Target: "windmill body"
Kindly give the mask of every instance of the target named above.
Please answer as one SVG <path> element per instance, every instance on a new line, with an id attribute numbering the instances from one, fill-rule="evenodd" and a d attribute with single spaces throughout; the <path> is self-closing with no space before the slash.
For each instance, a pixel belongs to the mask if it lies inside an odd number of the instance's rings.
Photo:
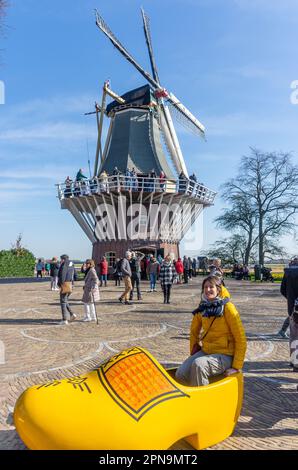
<path id="1" fill-rule="evenodd" d="M 148 18 L 142 9 L 144 30 L 152 71 L 152 76 L 139 65 L 110 30 L 102 18 L 96 11 L 96 24 L 125 58 L 138 70 L 149 83 L 119 96 L 111 90 L 108 81 L 104 85 L 101 106 L 96 104 L 95 112 L 98 126 L 98 139 L 93 177 L 89 180 L 58 184 L 58 193 L 62 208 L 70 211 L 93 244 L 93 258 L 97 260 L 106 255 L 111 266 L 116 258 L 122 258 L 127 248 L 164 255 L 170 253 L 176 259 L 179 255 L 179 243 L 204 208 L 213 204 L 215 193 L 189 177 L 172 118 L 177 115 L 179 121 L 200 135 L 204 136 L 204 127 L 200 122 L 174 95 L 161 86 L 153 52 Z M 109 129 L 104 147 L 101 141 L 101 135 L 104 117 L 110 119 Z M 106 106 L 107 95 L 115 99 Z"/>

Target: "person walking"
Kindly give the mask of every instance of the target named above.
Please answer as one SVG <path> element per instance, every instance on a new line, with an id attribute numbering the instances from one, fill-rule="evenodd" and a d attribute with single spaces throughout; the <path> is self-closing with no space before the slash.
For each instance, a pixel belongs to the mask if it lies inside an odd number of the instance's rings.
<path id="1" fill-rule="evenodd" d="M 65 254 L 60 256 L 60 267 L 58 273 L 58 285 L 60 288 L 60 302 L 62 314 L 62 319 L 61 324 L 68 325 L 69 321 L 75 320 L 76 316 L 71 309 L 69 303 L 69 297 L 72 292 L 72 287 L 73 281 L 75 277 L 75 270 L 74 265 L 69 259 L 68 255 Z"/>
<path id="2" fill-rule="evenodd" d="M 107 287 L 108 266 L 108 263 L 105 256 L 103 256 L 99 264 L 100 278 L 100 287 L 104 286 L 103 285 L 103 281 L 105 283 L 105 287 Z"/>
<path id="3" fill-rule="evenodd" d="M 278 334 L 284 338 L 288 338 L 287 331 L 288 328 L 291 324 L 290 333 L 290 348 L 297 339 L 298 341 L 298 337 L 295 337 L 296 323 L 292 321 L 292 317 L 293 313 L 297 308 L 298 311 L 298 258 L 295 258 L 290 264 L 288 268 L 285 268 L 280 290 L 282 295 L 287 299 L 288 316 L 284 322 L 281 329 Z M 296 319 L 296 313 L 293 318 Z M 298 364 L 297 367 L 298 370 Z"/>
<path id="4" fill-rule="evenodd" d="M 158 276 L 160 269 L 160 265 L 156 259 L 155 257 L 152 257 L 147 267 L 147 275 L 149 276 L 150 284 L 150 291 L 148 292 L 157 292 L 156 287 L 157 276 Z"/>
<path id="5" fill-rule="evenodd" d="M 202 299 L 197 309 L 193 311 L 193 317 L 190 332 L 190 355 L 176 371 L 176 379 L 181 383 L 191 386 L 204 386 L 209 384 L 210 377 L 216 376 L 224 373 L 227 377 L 242 370 L 247 345 L 245 332 L 238 311 L 229 298 L 221 299 L 220 294 L 221 287 L 220 280 L 214 276 L 209 276 L 203 281 L 202 288 Z"/>
<path id="6" fill-rule="evenodd" d="M 85 316 L 83 321 L 87 322 L 92 321 L 97 321 L 96 314 L 95 306 L 95 302 L 98 302 L 100 299 L 99 284 L 99 280 L 95 268 L 95 262 L 91 259 L 86 259 L 86 265 L 84 289 L 82 300 L 84 304 Z"/>
<path id="7" fill-rule="evenodd" d="M 51 286 L 51 290 L 53 291 L 57 291 L 59 290 L 58 285 L 58 276 L 60 265 L 58 261 L 57 257 L 53 257 L 50 264 L 50 268 Z"/>
<path id="8" fill-rule="evenodd" d="M 190 281 L 192 278 L 192 261 L 190 257 L 188 257 L 189 269 L 188 273 Z"/>
<path id="9" fill-rule="evenodd" d="M 163 263 L 160 269 L 160 281 L 161 285 L 164 295 L 164 303 L 170 304 L 170 298 L 172 285 L 176 276 L 176 272 L 175 267 L 172 262 L 169 254 L 165 258 Z"/>
<path id="10" fill-rule="evenodd" d="M 138 300 L 142 300 L 142 296 L 140 288 L 141 270 L 141 261 L 144 257 L 146 255 L 140 254 L 140 257 L 136 252 L 132 252 L 132 257 L 130 261 L 130 265 L 132 274 L 131 278 L 132 284 L 132 289 L 130 293 L 130 300 L 133 300 L 133 295 L 135 287 L 136 287 L 137 291 L 137 296 Z"/>
<path id="11" fill-rule="evenodd" d="M 183 264 L 181 258 L 179 257 L 175 264 L 175 267 L 178 279 L 178 284 L 181 284 L 182 282 L 183 270 L 184 272 Z"/>
<path id="12" fill-rule="evenodd" d="M 124 293 L 120 296 L 119 301 L 122 302 L 124 301 L 125 304 L 130 305 L 129 299 L 130 293 L 132 289 L 132 285 L 131 278 L 132 274 L 130 264 L 130 260 L 132 256 L 130 251 L 127 251 L 121 263 L 121 269 L 125 285 L 125 289 Z"/>

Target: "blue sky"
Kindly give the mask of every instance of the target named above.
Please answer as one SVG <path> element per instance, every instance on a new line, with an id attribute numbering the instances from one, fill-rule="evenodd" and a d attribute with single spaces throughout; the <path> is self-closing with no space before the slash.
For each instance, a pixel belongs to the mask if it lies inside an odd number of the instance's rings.
<path id="1" fill-rule="evenodd" d="M 54 185 L 69 175 L 74 176 L 81 166 L 88 172 L 88 147 L 91 161 L 94 157 L 96 130 L 94 118 L 82 116 L 84 112 L 91 110 L 95 100 L 100 100 L 100 89 L 105 79 L 110 78 L 113 89 L 120 94 L 144 84 L 144 80 L 95 26 L 93 10 L 97 8 L 116 35 L 138 61 L 149 71 L 149 63 L 142 28 L 140 9 L 141 4 L 151 19 L 151 30 L 156 59 L 162 84 L 176 95 L 207 127 L 207 143 L 181 130 L 179 136 L 189 172 L 195 172 L 206 185 L 216 190 L 230 177 L 235 175 L 241 156 L 248 153 L 250 145 L 266 151 L 293 151 L 293 161 L 298 162 L 298 106 L 290 102 L 291 82 L 298 79 L 297 53 L 298 27 L 298 0 L 141 0 L 42 0 L 11 0 L 7 13 L 5 36 L 0 37 L 1 60 L 0 79 L 5 83 L 6 101 L 0 108 L 0 222 L 1 226 L 0 249 L 7 249 L 21 231 L 26 246 L 38 256 L 49 257 L 67 251 L 71 257 L 83 258 L 91 255 L 90 243 L 70 214 L 60 209 Z M 215 206 L 205 211 L 203 219 L 204 228 L 203 249 L 225 234 L 216 229 L 212 222 L 225 205 L 218 196 Z M 297 248 L 292 236 L 282 240 L 292 254 Z"/>

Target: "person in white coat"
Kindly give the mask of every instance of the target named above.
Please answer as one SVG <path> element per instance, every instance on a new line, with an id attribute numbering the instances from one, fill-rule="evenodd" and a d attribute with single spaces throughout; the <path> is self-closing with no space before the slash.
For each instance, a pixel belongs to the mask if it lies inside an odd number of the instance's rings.
<path id="1" fill-rule="evenodd" d="M 84 291 L 82 300 L 84 304 L 85 316 L 83 321 L 96 321 L 96 315 L 95 306 L 94 302 L 100 301 L 99 284 L 99 280 L 95 268 L 95 264 L 94 260 L 88 259 L 87 258 L 86 263 L 85 280 Z"/>

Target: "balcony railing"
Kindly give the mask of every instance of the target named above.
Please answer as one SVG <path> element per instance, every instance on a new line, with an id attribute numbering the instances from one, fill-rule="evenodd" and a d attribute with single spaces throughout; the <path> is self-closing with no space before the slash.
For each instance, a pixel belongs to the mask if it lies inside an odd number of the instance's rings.
<path id="1" fill-rule="evenodd" d="M 129 192 L 138 193 L 142 192 L 147 193 L 170 193 L 183 194 L 200 200 L 206 204 L 212 204 L 214 200 L 216 193 L 206 187 L 202 184 L 186 178 L 176 180 L 162 179 L 158 177 L 154 178 L 145 176 L 136 176 L 115 175 L 104 177 L 96 177 L 92 179 L 86 179 L 79 181 L 71 181 L 57 184 L 58 192 L 58 196 L 60 200 L 68 198 L 87 196 L 99 194 L 106 194 L 111 192 L 116 193 Z"/>

